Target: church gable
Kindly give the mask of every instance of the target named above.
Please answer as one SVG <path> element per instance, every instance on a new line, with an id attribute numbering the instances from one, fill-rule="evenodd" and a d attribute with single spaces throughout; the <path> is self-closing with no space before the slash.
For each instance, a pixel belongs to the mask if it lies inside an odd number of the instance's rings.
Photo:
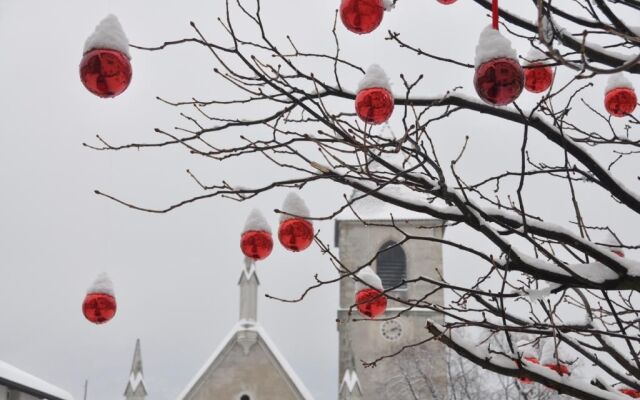
<path id="1" fill-rule="evenodd" d="M 257 323 L 241 323 L 233 330 L 231 335 L 208 361 L 205 366 L 188 387 L 180 398 L 184 400 L 241 400 L 244 394 L 251 400 L 277 399 L 282 400 L 302 400 L 313 399 L 309 393 L 263 330 Z"/>

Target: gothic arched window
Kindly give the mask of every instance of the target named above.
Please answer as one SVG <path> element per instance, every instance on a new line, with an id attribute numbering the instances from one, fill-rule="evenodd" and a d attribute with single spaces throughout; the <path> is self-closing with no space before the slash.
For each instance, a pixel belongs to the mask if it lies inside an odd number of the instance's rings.
<path id="1" fill-rule="evenodd" d="M 398 286 L 406 277 L 406 256 L 402 248 L 393 241 L 388 241 L 380 249 L 377 260 L 377 273 L 381 279 L 385 289 L 387 289 Z M 398 289 L 405 288 L 406 284 L 397 288 Z"/>
<path id="2" fill-rule="evenodd" d="M 240 400 L 250 400 L 250 397 L 247 395 L 245 394 L 241 396 Z"/>

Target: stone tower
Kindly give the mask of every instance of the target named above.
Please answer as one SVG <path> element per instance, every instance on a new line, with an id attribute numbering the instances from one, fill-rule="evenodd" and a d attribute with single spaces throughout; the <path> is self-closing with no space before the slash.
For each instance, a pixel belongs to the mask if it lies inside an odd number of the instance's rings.
<path id="1" fill-rule="evenodd" d="M 140 339 L 137 339 L 136 342 L 132 364 L 128 382 L 124 394 L 126 400 L 143 400 L 147 397 L 147 392 L 143 376 L 142 358 L 141 354 Z"/>
<path id="2" fill-rule="evenodd" d="M 405 311 L 397 318 L 389 321 L 351 321 L 362 318 L 356 310 L 349 316 L 349 309 L 354 303 L 354 280 L 344 278 L 340 284 L 340 299 L 338 313 L 339 349 L 339 400 L 405 400 L 442 398 L 447 389 L 447 380 L 444 347 L 436 342 L 429 342 L 405 351 L 398 356 L 380 361 L 375 367 L 366 368 L 361 364 L 399 351 L 402 347 L 423 341 L 430 336 L 425 327 L 427 319 L 442 321 L 442 317 L 427 309 L 413 309 Z M 424 237 L 442 238 L 444 231 L 441 220 L 428 219 L 425 215 L 391 207 L 372 197 L 367 197 L 353 204 L 356 215 L 344 217 L 335 223 L 335 244 L 339 248 L 340 260 L 345 267 L 353 270 L 365 264 L 379 252 L 378 258 L 371 266 L 381 278 L 385 289 L 399 285 L 405 279 L 412 279 L 422 276 L 438 279 L 442 270 L 442 244 L 433 241 L 413 240 L 396 247 L 390 247 L 404 239 L 401 231 Z M 399 287 L 390 294 L 402 299 L 420 299 L 434 287 L 430 283 L 421 282 Z M 378 319 L 396 316 L 407 307 L 395 301 L 389 301 L 386 313 Z M 438 291 L 427 298 L 430 303 L 443 304 L 443 291 Z M 392 226 L 391 214 L 396 226 Z"/>

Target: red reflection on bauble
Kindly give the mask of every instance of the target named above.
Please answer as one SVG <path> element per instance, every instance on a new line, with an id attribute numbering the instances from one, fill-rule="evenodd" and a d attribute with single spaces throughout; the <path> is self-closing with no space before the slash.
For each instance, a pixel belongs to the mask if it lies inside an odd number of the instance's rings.
<path id="1" fill-rule="evenodd" d="M 296 252 L 304 250 L 309 247 L 313 240 L 314 235 L 313 226 L 309 221 L 301 218 L 291 218 L 282 221 L 279 227 L 278 236 L 280 243 L 288 250 Z"/>
<path id="2" fill-rule="evenodd" d="M 615 88 L 607 92 L 605 98 L 605 106 L 610 115 L 617 117 L 622 117 L 633 112 L 635 110 L 637 103 L 637 97 L 633 89 L 624 87 Z"/>
<path id="3" fill-rule="evenodd" d="M 132 78 L 132 70 L 130 62 L 126 55 L 119 51 L 108 49 L 95 49 L 86 53 L 83 57 L 80 66 L 80 75 L 82 82 L 87 89 L 94 94 L 102 98 L 114 97 L 120 94 L 126 90 L 130 83 Z"/>
<path id="4" fill-rule="evenodd" d="M 523 89 L 524 83 L 524 74 L 517 60 L 506 57 L 489 60 L 482 64 L 475 70 L 474 83 L 477 94 L 486 102 L 495 105 L 505 105 L 510 103 L 517 99 Z"/>
<path id="5" fill-rule="evenodd" d="M 523 384 L 530 384 L 534 382 L 534 381 L 527 377 L 522 377 L 518 378 L 519 382 Z M 539 362 L 538 358 L 534 357 L 525 357 L 524 359 L 534 364 L 539 364 Z"/>
<path id="6" fill-rule="evenodd" d="M 269 256 L 273 248 L 273 242 L 271 234 L 265 231 L 247 231 L 242 234 L 241 239 L 241 249 L 244 255 L 254 260 L 262 260 Z"/>
<path id="7" fill-rule="evenodd" d="M 113 318 L 116 313 L 117 307 L 115 297 L 106 293 L 88 293 L 84 299 L 82 307 L 83 313 L 86 319 L 95 324 L 102 324 L 107 322 Z"/>
<path id="8" fill-rule="evenodd" d="M 569 375 L 570 373 L 569 369 L 567 365 L 560 363 L 556 363 L 558 364 L 545 364 L 544 367 L 546 367 L 556 372 L 562 376 L 565 375 Z"/>
<path id="9" fill-rule="evenodd" d="M 382 0 L 342 0 L 340 8 L 340 16 L 343 23 L 347 29 L 355 33 L 360 34 L 370 33 L 379 26 L 383 18 L 384 12 L 384 8 Z"/>
<path id="10" fill-rule="evenodd" d="M 390 91 L 384 88 L 378 87 L 364 89 L 358 92 L 355 102 L 356 111 L 359 117 L 365 122 L 369 124 L 381 124 L 387 121 L 393 113 L 394 105 L 394 98 Z"/>
<path id="11" fill-rule="evenodd" d="M 371 288 L 363 289 L 357 292 L 355 300 L 358 311 L 362 314 L 370 318 L 375 318 L 384 313 L 387 307 L 387 299 L 385 295 L 383 295 L 381 291 Z"/>

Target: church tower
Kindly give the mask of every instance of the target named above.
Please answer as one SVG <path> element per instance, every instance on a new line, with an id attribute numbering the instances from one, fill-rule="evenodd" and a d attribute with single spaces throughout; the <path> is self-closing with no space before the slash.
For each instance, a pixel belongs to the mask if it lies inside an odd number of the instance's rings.
<path id="1" fill-rule="evenodd" d="M 126 400 L 145 400 L 147 393 L 146 387 L 144 382 L 141 351 L 140 343 L 140 339 L 137 339 L 136 342 L 132 364 L 128 382 L 124 394 Z"/>
<path id="2" fill-rule="evenodd" d="M 447 380 L 444 348 L 441 344 L 431 341 L 409 349 L 396 356 L 381 361 L 374 367 L 364 368 L 363 362 L 371 362 L 382 356 L 393 354 L 405 346 L 422 342 L 430 336 L 425 327 L 427 319 L 442 321 L 442 317 L 432 311 L 422 308 L 407 309 L 403 304 L 389 300 L 386 313 L 376 320 L 352 321 L 363 318 L 354 307 L 351 316 L 348 311 L 354 304 L 355 280 L 343 279 L 340 283 L 340 299 L 338 313 L 339 349 L 339 400 L 412 400 L 417 399 L 426 400 L 444 398 L 447 388 Z M 335 223 L 335 244 L 339 249 L 340 259 L 346 268 L 355 269 L 365 264 L 380 252 L 377 259 L 371 266 L 380 277 L 385 289 L 400 285 L 406 279 L 413 279 L 424 276 L 436 279 L 442 274 L 442 246 L 439 242 L 424 240 L 411 240 L 394 247 L 404 239 L 403 232 L 422 237 L 442 238 L 444 229 L 440 220 L 428 219 L 425 215 L 392 207 L 372 197 L 365 197 L 354 204 L 355 215 L 342 218 Z M 389 294 L 402 299 L 420 299 L 434 288 L 425 281 L 399 287 Z M 444 302 L 442 290 L 428 296 L 428 302 L 440 305 Z M 377 321 L 397 317 L 386 321 Z"/>

